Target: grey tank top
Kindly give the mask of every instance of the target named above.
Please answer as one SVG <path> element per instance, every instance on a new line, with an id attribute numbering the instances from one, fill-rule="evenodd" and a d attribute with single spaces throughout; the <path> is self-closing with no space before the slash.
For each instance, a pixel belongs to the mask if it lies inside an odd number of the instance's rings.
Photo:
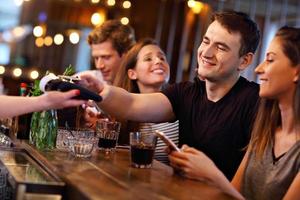
<path id="1" fill-rule="evenodd" d="M 248 200 L 278 200 L 283 198 L 292 182 L 299 171 L 300 167 L 300 141 L 298 141 L 279 159 L 276 162 L 273 157 L 273 149 L 272 151 L 273 144 L 269 144 L 261 160 L 255 159 L 253 152 L 250 152 L 243 178 L 241 191 L 244 197 Z"/>

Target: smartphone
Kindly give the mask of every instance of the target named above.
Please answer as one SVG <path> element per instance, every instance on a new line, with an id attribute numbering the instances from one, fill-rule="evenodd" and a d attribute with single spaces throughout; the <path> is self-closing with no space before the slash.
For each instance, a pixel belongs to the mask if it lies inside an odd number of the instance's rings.
<path id="1" fill-rule="evenodd" d="M 159 131 L 156 130 L 155 133 L 171 150 L 178 151 L 180 152 L 181 150 L 176 146 L 174 142 L 167 137 L 163 132 Z"/>

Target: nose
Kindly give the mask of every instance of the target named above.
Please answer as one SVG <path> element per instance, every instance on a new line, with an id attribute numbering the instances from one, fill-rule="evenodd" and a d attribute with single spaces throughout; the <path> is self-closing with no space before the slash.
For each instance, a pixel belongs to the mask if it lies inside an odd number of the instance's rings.
<path id="1" fill-rule="evenodd" d="M 264 72 L 264 62 L 260 63 L 255 69 L 255 72 L 256 74 L 260 74 Z"/>
<path id="2" fill-rule="evenodd" d="M 105 67 L 103 60 L 100 58 L 98 58 L 95 62 L 96 68 L 101 70 L 102 69 Z"/>
<path id="3" fill-rule="evenodd" d="M 161 58 L 157 56 L 155 56 L 154 61 L 155 64 L 161 64 L 162 62 Z"/>
<path id="4" fill-rule="evenodd" d="M 200 46 L 199 48 L 199 52 L 201 52 L 201 55 L 204 57 L 209 58 L 213 57 L 214 53 L 214 47 L 211 45 L 207 45 L 203 46 Z"/>

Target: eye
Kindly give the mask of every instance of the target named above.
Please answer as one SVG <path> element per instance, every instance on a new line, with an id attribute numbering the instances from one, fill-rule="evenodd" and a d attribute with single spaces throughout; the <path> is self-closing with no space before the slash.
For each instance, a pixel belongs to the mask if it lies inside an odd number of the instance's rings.
<path id="1" fill-rule="evenodd" d="M 208 44 L 210 43 L 206 40 L 203 40 L 202 43 L 204 44 Z"/>
<path id="2" fill-rule="evenodd" d="M 165 56 L 161 56 L 160 58 L 159 56 L 160 60 L 165 61 L 166 61 L 166 57 Z"/>
<path id="3" fill-rule="evenodd" d="M 225 46 L 219 45 L 218 44 L 217 48 L 222 51 L 226 51 L 228 49 L 224 47 Z"/>
<path id="4" fill-rule="evenodd" d="M 267 64 L 268 63 L 271 63 L 275 60 L 271 59 L 266 59 Z"/>
<path id="5" fill-rule="evenodd" d="M 142 60 L 147 61 L 152 61 L 152 58 L 150 57 L 146 57 Z"/>

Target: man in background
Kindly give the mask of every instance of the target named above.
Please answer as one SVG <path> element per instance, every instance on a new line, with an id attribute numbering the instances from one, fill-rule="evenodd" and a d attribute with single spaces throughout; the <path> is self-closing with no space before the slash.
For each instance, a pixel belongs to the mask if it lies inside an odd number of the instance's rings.
<path id="1" fill-rule="evenodd" d="M 112 84 L 123 58 L 126 53 L 132 46 L 135 42 L 134 30 L 128 25 L 124 25 L 118 20 L 109 20 L 104 22 L 101 26 L 95 28 L 88 36 L 88 42 L 91 48 L 91 52 L 95 65 L 96 69 L 100 70 L 102 74 L 103 78 L 108 84 Z"/>

